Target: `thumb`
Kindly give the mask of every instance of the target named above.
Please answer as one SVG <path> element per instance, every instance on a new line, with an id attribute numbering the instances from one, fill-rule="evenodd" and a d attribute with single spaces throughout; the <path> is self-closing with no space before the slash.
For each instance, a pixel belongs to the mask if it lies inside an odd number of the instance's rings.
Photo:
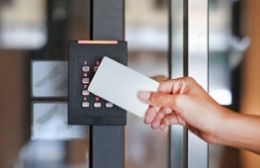
<path id="1" fill-rule="evenodd" d="M 138 93 L 138 98 L 143 102 L 153 106 L 165 107 L 169 107 L 173 109 L 176 109 L 173 107 L 176 107 L 176 102 L 178 95 L 174 95 L 165 93 L 153 92 L 142 91 Z"/>

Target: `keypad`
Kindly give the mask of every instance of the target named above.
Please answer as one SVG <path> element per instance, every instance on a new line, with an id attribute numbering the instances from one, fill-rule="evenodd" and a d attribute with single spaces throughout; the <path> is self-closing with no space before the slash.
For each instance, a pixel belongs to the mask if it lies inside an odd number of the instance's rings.
<path id="1" fill-rule="evenodd" d="M 114 107 L 114 105 L 112 103 L 102 100 L 98 97 L 90 93 L 89 92 L 87 89 L 91 80 L 91 78 L 95 75 L 93 74 L 97 71 L 100 64 L 100 61 L 95 61 L 94 65 L 89 65 L 88 61 L 86 60 L 85 59 L 82 63 L 81 72 L 82 70 L 82 77 L 81 82 L 83 86 L 81 92 L 83 102 L 81 103 L 82 108 L 92 108 L 90 107 L 97 108 L 103 108 L 101 107 L 107 108 L 109 109 Z"/>
<path id="2" fill-rule="evenodd" d="M 83 40 L 79 41 L 69 41 L 68 50 L 68 84 L 68 124 L 85 125 L 126 125 L 126 111 L 123 109 L 89 92 L 88 93 L 88 88 L 96 72 L 98 72 L 101 64 L 102 59 L 106 56 L 122 64 L 127 65 L 127 42 L 123 41 L 91 41 Z"/>

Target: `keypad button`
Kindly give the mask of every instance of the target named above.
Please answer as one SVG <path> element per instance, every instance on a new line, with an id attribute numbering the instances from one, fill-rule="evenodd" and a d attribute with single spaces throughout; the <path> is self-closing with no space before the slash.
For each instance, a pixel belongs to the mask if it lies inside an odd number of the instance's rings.
<path id="1" fill-rule="evenodd" d="M 99 66 L 95 66 L 94 69 L 95 72 L 98 70 Z"/>
<path id="2" fill-rule="evenodd" d="M 89 102 L 82 102 L 82 107 L 86 107 L 85 108 L 90 106 Z"/>
<path id="3" fill-rule="evenodd" d="M 109 108 L 113 108 L 113 104 L 111 103 L 106 103 L 106 107 Z"/>
<path id="4" fill-rule="evenodd" d="M 83 78 L 82 81 L 83 84 L 88 84 L 89 82 L 89 78 Z"/>
<path id="5" fill-rule="evenodd" d="M 89 91 L 85 90 L 82 90 L 82 95 L 84 96 L 88 96 L 89 95 Z"/>
<path id="6" fill-rule="evenodd" d="M 90 71 L 90 67 L 88 66 L 83 66 L 82 69 L 83 72 L 89 72 Z"/>
<path id="7" fill-rule="evenodd" d="M 99 102 L 95 102 L 94 105 L 95 108 L 100 108 L 101 107 L 101 103 Z"/>

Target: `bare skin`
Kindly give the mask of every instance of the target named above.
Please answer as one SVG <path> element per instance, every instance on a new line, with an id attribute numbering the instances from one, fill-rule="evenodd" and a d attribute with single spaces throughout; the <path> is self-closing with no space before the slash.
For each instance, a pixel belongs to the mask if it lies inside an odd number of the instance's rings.
<path id="1" fill-rule="evenodd" d="M 138 95 L 140 100 L 150 105 L 146 113 L 144 121 L 145 123 L 150 125 L 154 129 L 159 129 L 164 130 L 168 125 L 178 124 L 187 128 L 207 142 L 213 144 L 221 144 L 236 147 L 236 148 L 245 149 L 260 154 L 260 116 L 247 115 L 236 113 L 219 105 L 216 101 L 211 98 L 208 94 L 193 78 L 186 77 L 184 78 L 174 79 L 161 82 L 157 92 L 142 91 Z"/>

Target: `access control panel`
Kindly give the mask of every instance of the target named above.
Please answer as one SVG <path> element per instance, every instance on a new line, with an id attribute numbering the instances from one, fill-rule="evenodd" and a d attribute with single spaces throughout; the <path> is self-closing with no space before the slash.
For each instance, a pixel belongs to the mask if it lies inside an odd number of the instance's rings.
<path id="1" fill-rule="evenodd" d="M 124 41 L 69 41 L 69 67 L 68 104 L 68 124 L 85 125 L 126 125 L 126 111 L 107 101 L 102 99 L 99 97 L 88 92 L 88 87 L 104 56 L 106 56 L 125 65 L 127 64 L 127 43 Z M 106 74 L 109 75 L 114 75 L 112 74 Z"/>

